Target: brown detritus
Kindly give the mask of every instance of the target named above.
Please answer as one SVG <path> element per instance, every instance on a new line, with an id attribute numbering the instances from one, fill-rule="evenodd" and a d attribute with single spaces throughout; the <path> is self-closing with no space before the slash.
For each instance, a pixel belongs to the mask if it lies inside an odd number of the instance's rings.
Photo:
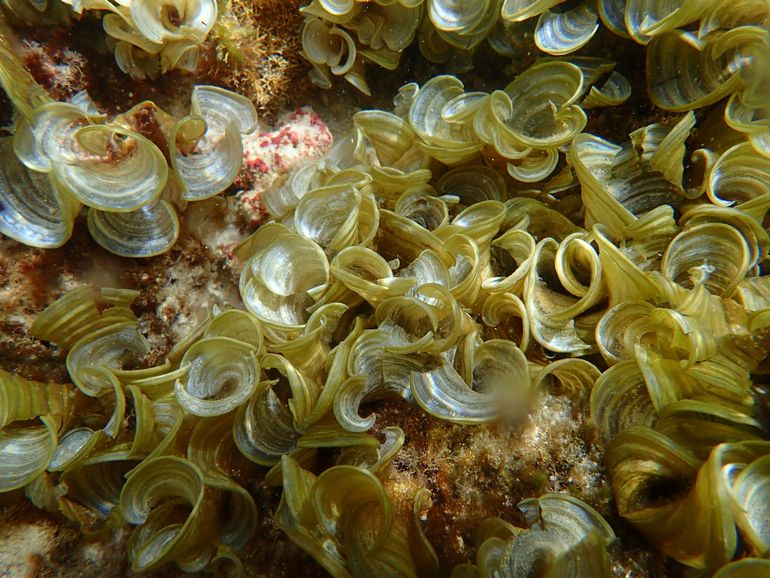
<path id="1" fill-rule="evenodd" d="M 189 99 L 195 78 L 190 74 L 179 71 L 172 71 L 156 79 L 136 80 L 121 71 L 117 65 L 102 25 L 102 13 L 98 11 L 86 11 L 81 18 L 69 24 L 63 23 L 58 26 L 23 27 L 14 30 L 18 38 L 14 42 L 17 52 L 37 82 L 55 99 L 63 100 L 80 90 L 86 90 L 99 110 L 111 115 L 118 114 L 145 100 L 151 100 L 172 114 L 183 116 L 189 111 Z"/>
<path id="2" fill-rule="evenodd" d="M 543 394 L 525 421 L 517 425 L 496 424 L 469 426 L 450 423 L 433 418 L 418 407 L 401 401 L 378 402 L 376 406 L 361 408 L 362 416 L 373 410 L 377 413 L 376 432 L 389 425 L 398 425 L 406 433 L 406 442 L 395 459 L 390 473 L 385 480 L 385 486 L 402 520 L 410 516 L 414 494 L 424 486 L 432 492 L 433 505 L 427 513 L 424 532 L 436 551 L 441 564 L 441 576 L 448 576 L 455 564 L 476 560 L 475 532 L 479 522 L 488 517 L 498 517 L 525 528 L 523 516 L 516 506 L 520 501 L 547 492 L 566 492 L 587 502 L 614 523 L 620 519 L 612 508 L 609 485 L 601 470 L 602 449 L 596 445 L 594 433 L 587 416 L 573 411 L 572 404 L 566 397 Z M 642 542 L 633 528 L 621 522 L 618 541 L 611 555 L 617 576 L 653 577 L 657 575 L 678 576 L 678 565 L 643 557 Z M 655 574 L 650 568 L 671 566 L 669 574 Z"/>
<path id="3" fill-rule="evenodd" d="M 71 578 L 96 578 L 108 575 L 115 577 L 132 577 L 125 554 L 125 548 L 129 534 L 125 531 L 115 531 L 106 542 L 93 542 L 81 533 L 77 526 L 49 513 L 36 509 L 21 494 L 18 502 L 0 508 L 0 575 L 12 578 L 44 577 Z M 147 574 L 148 578 L 169 578 L 177 573 L 170 569 Z"/>
<path id="4" fill-rule="evenodd" d="M 0 366 L 7 370 L 38 381 L 48 381 L 63 383 L 70 381 L 64 365 L 65 354 L 54 347 L 43 343 L 31 337 L 23 325 L 3 321 L 0 325 L 0 334 L 4 336 L 0 340 Z"/>
<path id="5" fill-rule="evenodd" d="M 291 104 L 304 104 L 304 97 L 312 91 L 307 75 L 308 66 L 300 54 L 301 46 L 299 35 L 302 19 L 298 9 L 304 2 L 300 0 L 234 0 L 227 5 L 210 37 L 200 48 L 198 67 L 193 74 L 174 70 L 155 79 L 135 80 L 119 69 L 102 26 L 102 14 L 97 11 L 86 12 L 83 17 L 70 24 L 64 23 L 56 27 L 30 27 L 17 30 L 22 59 L 36 80 L 57 100 L 64 100 L 79 90 L 86 90 L 98 108 L 108 114 L 118 114 L 145 100 L 151 100 L 178 117 L 187 114 L 189 98 L 193 85 L 208 83 L 225 86 L 249 97 L 268 120 Z"/>
<path id="6" fill-rule="evenodd" d="M 163 153 L 166 159 L 170 164 L 169 151 L 169 146 L 167 134 L 156 115 L 157 107 L 150 103 L 143 103 L 132 109 L 132 114 L 130 119 L 125 119 L 132 125 L 129 127 L 147 138 L 157 146 L 159 150 Z M 127 115 L 120 115 L 124 117 Z"/>
<path id="7" fill-rule="evenodd" d="M 172 346 L 206 318 L 214 304 L 221 306 L 239 305 L 236 276 L 226 274 L 226 255 L 214 256 L 203 239 L 187 232 L 168 253 L 150 259 L 137 259 L 134 266 L 127 267 L 121 278 L 121 286 L 136 288 L 141 292 L 133 307 L 140 317 L 140 327 L 150 341 L 152 348 L 143 365 L 148 366 L 161 363 Z"/>
<path id="8" fill-rule="evenodd" d="M 79 52 L 71 48 L 72 40 L 69 31 L 63 28 L 48 29 L 48 35 L 43 35 L 41 31 L 36 31 L 33 37 L 21 41 L 20 58 L 33 77 L 48 93 L 51 97 L 57 100 L 65 100 L 85 87 L 85 70 L 86 60 Z"/>
<path id="9" fill-rule="evenodd" d="M 303 104 L 304 96 L 312 90 L 307 76 L 308 66 L 301 55 L 300 29 L 303 19 L 298 8 L 307 3 L 303 0 L 230 0 L 220 14 L 219 19 L 207 43 L 202 46 L 200 62 L 197 73 L 199 80 L 223 85 L 250 98 L 255 104 L 259 113 L 269 120 L 277 113 L 292 105 Z"/>
<path id="10" fill-rule="evenodd" d="M 69 382 L 63 364 L 63 353 L 52 345 L 43 343 L 31 337 L 29 329 L 33 320 L 49 303 L 80 283 L 94 282 L 106 285 L 114 285 L 121 266 L 114 257 L 93 243 L 85 227 L 76 225 L 72 240 L 65 247 L 55 250 L 43 250 L 22 245 L 9 239 L 0 239 L 0 301 L 3 315 L 2 328 L 0 332 L 0 367 L 8 371 L 17 372 L 25 377 L 45 381 Z"/>
<path id="11" fill-rule="evenodd" d="M 0 136 L 7 136 L 5 128 L 10 126 L 13 118 L 13 107 L 10 101 L 4 91 L 0 91 Z"/>
<path id="12" fill-rule="evenodd" d="M 192 228 L 185 228 L 178 242 L 170 252 L 153 258 L 125 260 L 102 249 L 91 238 L 84 223 L 76 223 L 72 238 L 63 248 L 52 250 L 43 250 L 23 245 L 9 239 L 0 239 L 0 368 L 38 381 L 69 382 L 64 362 L 65 353 L 54 346 L 35 339 L 29 332 L 34 319 L 44 308 L 66 292 L 85 283 L 97 287 L 121 287 L 137 289 L 141 293 L 132 306 L 139 319 L 142 331 L 149 337 L 152 349 L 139 366 L 153 365 L 161 362 L 170 348 L 207 315 L 213 305 L 240 305 L 237 287 L 237 274 L 232 269 L 235 264 L 215 237 L 222 227 L 228 211 L 215 200 L 194 210 L 208 209 L 205 225 L 198 218 Z M 232 229 L 234 237 L 240 234 L 237 229 Z"/>
<path id="13" fill-rule="evenodd" d="M 227 87 L 248 96 L 268 120 L 291 104 L 304 104 L 305 96 L 312 91 L 307 75 L 308 66 L 301 56 L 300 28 L 303 18 L 298 9 L 306 2 L 302 0 L 233 0 L 220 9 L 220 17 L 208 40 L 199 47 L 199 60 L 196 72 L 171 71 L 154 79 L 135 80 L 119 69 L 102 24 L 102 12 L 89 10 L 75 22 L 46 27 L 23 27 L 17 30 L 22 59 L 37 81 L 57 100 L 66 99 L 76 91 L 85 89 L 99 109 L 109 114 L 118 114 L 145 100 L 151 100 L 178 117 L 187 114 L 189 97 L 193 85 L 210 83 Z"/>
<path id="14" fill-rule="evenodd" d="M 647 95 L 645 75 L 638 72 L 645 69 L 645 47 L 632 42 L 618 43 L 617 37 L 607 30 L 601 30 L 586 47 L 587 53 L 602 56 L 611 54 L 615 64 L 615 70 L 625 76 L 632 85 L 631 97 L 620 106 L 610 106 L 588 111 L 588 123 L 584 131 L 617 143 L 627 142 L 629 133 L 641 126 L 657 122 L 668 122 L 672 119 L 677 119 L 682 115 L 664 111 L 654 106 Z M 603 79 L 596 84 L 601 87 Z"/>
<path id="15" fill-rule="evenodd" d="M 512 521 L 523 521 L 516 507 L 517 481 L 510 468 L 496 468 L 494 452 L 509 451 L 501 436 L 495 440 L 499 446 L 482 443 L 472 455 L 471 450 L 483 436 L 488 436 L 494 428 L 490 426 L 471 427 L 449 423 L 431 417 L 418 407 L 396 401 L 378 404 L 376 429 L 390 425 L 398 425 L 406 433 L 406 443 L 394 460 L 391 474 L 385 481 L 386 488 L 402 517 L 409 513 L 415 492 L 425 486 L 432 492 L 433 505 L 428 513 L 424 533 L 435 549 L 445 571 L 457 564 L 473 559 L 473 535 L 478 522 L 489 516 L 499 516 Z M 519 489 L 518 494 L 525 498 L 524 492 Z"/>
<path id="16" fill-rule="evenodd" d="M 247 488 L 255 500 L 258 512 L 257 530 L 239 555 L 250 576 L 321 578 L 327 577 L 328 573 L 303 550 L 293 542 L 287 539 L 283 531 L 276 527 L 273 520 L 273 515 L 280 501 L 281 489 L 268 486 L 264 480 L 265 469 L 261 468 L 263 472 L 236 480 Z"/>
<path id="17" fill-rule="evenodd" d="M 650 549 L 644 539 L 632 525 L 624 519 L 614 513 L 604 517 L 612 527 L 618 539 L 610 548 L 610 556 L 612 575 L 617 578 L 681 578 L 686 575 L 686 568 L 670 558 Z"/>

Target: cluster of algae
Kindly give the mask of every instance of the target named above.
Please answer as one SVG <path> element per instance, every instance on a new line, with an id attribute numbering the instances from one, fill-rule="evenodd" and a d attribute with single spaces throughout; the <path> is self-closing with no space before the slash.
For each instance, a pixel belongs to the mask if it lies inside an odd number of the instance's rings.
<path id="1" fill-rule="evenodd" d="M 241 135 L 254 131 L 258 120 L 253 104 L 246 98 L 215 86 L 197 86 L 193 89 L 189 115 L 176 119 L 149 101 L 141 103 L 125 113 L 110 119 L 96 110 L 85 92 L 78 93 L 72 103 L 48 101 L 28 110 L 16 124 L 13 136 L 0 137 L 2 173 L 7 190 L 0 231 L 21 242 L 41 248 L 58 248 L 68 241 L 82 206 L 86 206 L 88 227 L 94 240 L 112 253 L 128 257 L 148 257 L 168 251 L 180 235 L 177 210 L 183 210 L 187 203 L 207 199 L 220 193 L 232 184 L 241 167 L 243 151 Z M 157 142 L 139 133 L 143 118 L 152 118 L 158 129 L 153 136 Z"/>
<path id="2" fill-rule="evenodd" d="M 273 522 L 334 576 L 424 576 L 448 574 L 423 531 L 421 513 L 430 512 L 430 488 L 415 492 L 411 517 L 396 509 L 383 483 L 406 438 L 395 425 L 371 435 L 378 416 L 359 413 L 384 399 L 399 398 L 442 420 L 466 424 L 521 421 L 537 396 L 545 391 L 587 406 L 602 443 L 617 511 L 657 549 L 689 568 L 691 576 L 770 576 L 767 506 L 770 489 L 770 438 L 755 392 L 767 371 L 770 281 L 762 272 L 770 247 L 770 133 L 767 104 L 770 3 L 766 1 L 586 1 L 563 10 L 558 1 L 315 1 L 304 9 L 303 47 L 322 86 L 339 74 L 365 92 L 364 62 L 396 69 L 400 53 L 419 35 L 421 53 L 434 62 L 466 63 L 484 39 L 501 54 L 515 53 L 517 35 L 530 26 L 543 57 L 499 91 L 467 91 L 457 77 L 444 75 L 400 89 L 392 111 L 364 110 L 353 117 L 353 128 L 322 160 L 300 167 L 262 197 L 273 219 L 240 244 L 242 310 L 217 311 L 154 367 L 129 368 L 150 349 L 130 306 L 136 291 L 82 288 L 67 294 L 39 315 L 32 334 L 65 350 L 72 384 L 38 383 L 0 372 L 0 491 L 22 488 L 36 505 L 61 513 L 89 532 L 134 526 L 128 552 L 134 572 L 145 572 L 173 561 L 184 571 L 243 572 L 238 553 L 256 532 L 258 507 L 238 476 L 250 463 L 269 467 L 265 480 L 283 491 Z M 91 109 L 84 94 L 73 103 L 51 103 L 6 50 L 0 53 L 0 77 L 21 116 L 4 146 L 2 230 L 23 242 L 53 234 L 63 244 L 83 203 L 94 239 L 121 255 L 153 255 L 174 242 L 156 208 L 219 193 L 230 184 L 240 163 L 240 136 L 256 122 L 249 101 L 215 87 L 196 87 L 189 117 L 165 118 L 167 151 L 131 128 L 132 112 L 108 120 Z M 451 576 L 610 576 L 614 530 L 592 507 L 566 494 L 547 494 L 520 502 L 524 528 L 496 518 L 479 522 L 475 560 L 451 569 Z M 647 46 L 647 92 L 652 103 L 681 117 L 637 128 L 619 145 L 586 132 L 589 110 L 621 105 L 632 87 L 605 57 L 569 56 L 594 36 L 600 23 L 612 32 Z"/>

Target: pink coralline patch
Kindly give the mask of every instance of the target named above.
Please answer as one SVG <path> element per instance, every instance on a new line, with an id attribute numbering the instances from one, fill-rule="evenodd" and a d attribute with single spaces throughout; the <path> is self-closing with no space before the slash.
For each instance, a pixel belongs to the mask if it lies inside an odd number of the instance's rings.
<path id="1" fill-rule="evenodd" d="M 245 163 L 246 168 L 252 171 L 257 171 L 262 174 L 266 174 L 270 172 L 270 168 L 264 160 L 259 158 L 247 160 Z"/>
<path id="2" fill-rule="evenodd" d="M 319 158 L 328 150 L 334 140 L 331 133 L 321 117 L 309 107 L 303 107 L 280 117 L 273 131 L 256 133 L 246 136 L 243 143 L 244 151 L 244 166 L 235 183 L 243 191 L 239 194 L 240 204 L 250 225 L 256 226 L 267 217 L 267 212 L 260 200 L 261 192 L 271 185 L 276 179 L 298 165 L 308 160 Z"/>
<path id="3" fill-rule="evenodd" d="M 260 192 L 251 190 L 242 192 L 239 196 L 241 210 L 245 213 L 250 226 L 255 227 L 263 222 L 268 216 L 268 212 L 261 201 L 261 196 Z"/>

